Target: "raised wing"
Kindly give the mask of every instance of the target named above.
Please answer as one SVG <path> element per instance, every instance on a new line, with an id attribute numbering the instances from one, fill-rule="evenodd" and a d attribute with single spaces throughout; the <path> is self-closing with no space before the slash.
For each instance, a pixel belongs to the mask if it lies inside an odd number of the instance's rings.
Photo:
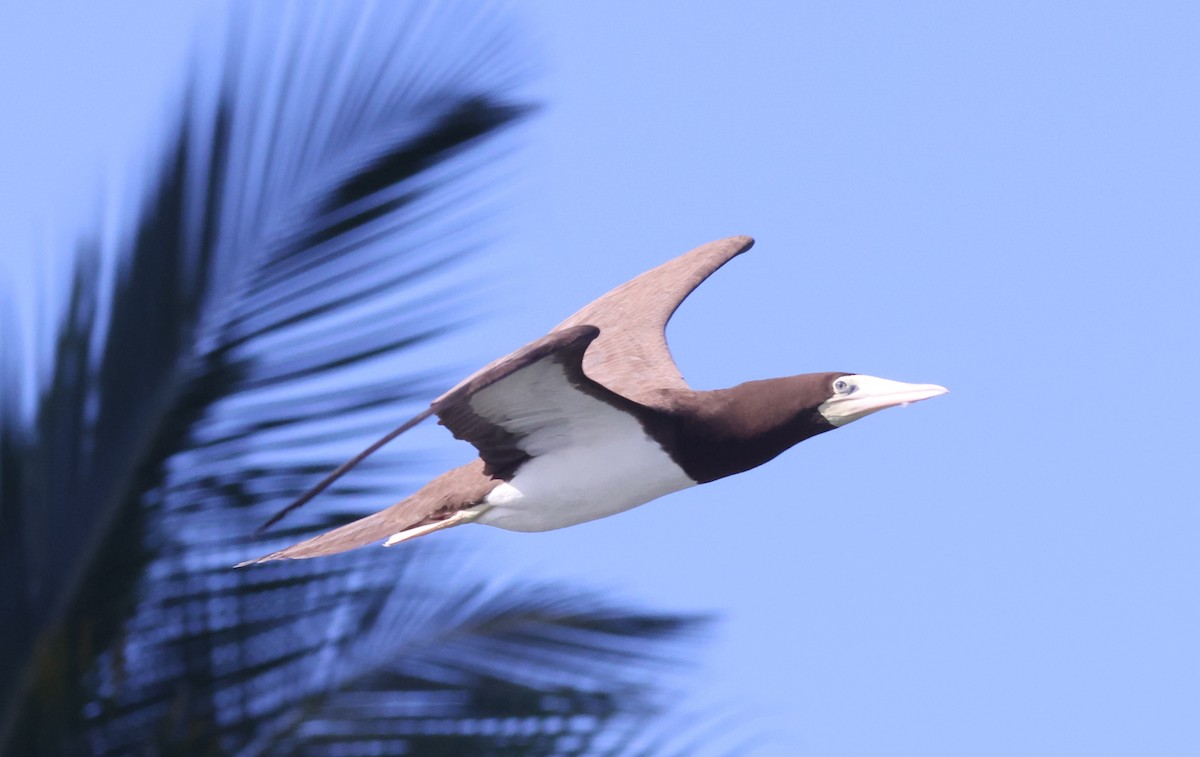
<path id="1" fill-rule="evenodd" d="M 598 327 L 601 333 L 584 355 L 583 369 L 587 376 L 611 390 L 638 403 L 651 407 L 661 405 L 663 389 L 688 389 L 668 349 L 665 333 L 667 323 L 682 301 L 702 282 L 724 264 L 753 245 L 753 239 L 747 236 L 736 236 L 702 245 L 627 282 L 594 301 L 557 326 L 552 333 L 587 324 Z"/>
<path id="2" fill-rule="evenodd" d="M 586 445 L 589 440 L 623 423 L 637 423 L 637 418 L 652 411 L 605 388 L 584 374 L 582 363 L 591 343 L 603 334 L 593 325 L 581 325 L 554 331 L 479 372 L 434 402 L 434 412 L 455 437 L 469 442 L 478 449 L 488 475 L 505 478 L 527 459 L 553 450 Z"/>
<path id="3" fill-rule="evenodd" d="M 474 392 L 499 381 L 530 364 L 557 354 L 551 363 L 559 366 L 561 388 L 570 385 L 578 395 L 560 394 L 558 412 L 565 413 L 570 402 L 589 396 L 616 407 L 628 399 L 628 409 L 640 414 L 662 406 L 662 390 L 688 388 L 667 348 L 665 326 L 681 302 L 716 269 L 754 244 L 749 236 L 736 236 L 702 245 L 641 275 L 592 302 L 552 330 L 550 334 L 472 374 L 426 409 L 338 468 L 259 528 L 265 529 L 310 500 L 382 446 L 436 412 L 444 425 L 479 448 L 490 473 L 510 470 L 530 456 L 517 441 L 520 434 L 505 430 L 504 422 L 488 422 L 465 401 Z"/>

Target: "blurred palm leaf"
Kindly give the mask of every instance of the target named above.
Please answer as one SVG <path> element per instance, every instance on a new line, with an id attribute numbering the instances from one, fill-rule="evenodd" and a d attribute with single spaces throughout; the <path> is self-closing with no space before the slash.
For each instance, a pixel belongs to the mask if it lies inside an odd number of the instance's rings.
<path id="1" fill-rule="evenodd" d="M 92 241 L 78 248 L 69 298 L 31 414 L 19 402 L 31 372 L 6 347 L 0 408 L 0 618 L 0 748 L 12 753 L 463 754 L 598 754 L 624 750 L 660 703 L 657 677 L 671 668 L 671 643 L 697 628 L 699 618 L 637 612 L 567 586 L 492 585 L 445 549 L 365 550 L 328 559 L 233 571 L 229 565 L 272 546 L 245 540 L 259 522 L 343 456 L 345 444 L 388 427 L 455 377 L 411 368 L 413 351 L 458 325 L 469 289 L 453 266 L 483 242 L 479 224 L 504 141 L 495 137 L 527 111 L 510 95 L 523 76 L 504 20 L 474 5 L 395 5 L 347 19 L 342 5 L 303 5 L 303 14 L 264 19 L 238 14 L 221 67 L 196 66 L 177 127 L 122 248 L 109 257 Z M 355 476 L 270 539 L 280 543 L 397 496 L 413 474 L 392 455 Z M 10 346 L 17 336 L 7 312 L 0 335 Z"/>

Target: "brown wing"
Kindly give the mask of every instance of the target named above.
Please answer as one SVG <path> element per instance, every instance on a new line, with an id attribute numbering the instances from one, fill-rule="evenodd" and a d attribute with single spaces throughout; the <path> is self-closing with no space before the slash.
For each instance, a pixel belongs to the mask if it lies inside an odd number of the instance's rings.
<path id="1" fill-rule="evenodd" d="M 702 282 L 724 264 L 753 245 L 753 239 L 747 236 L 736 236 L 702 245 L 627 282 L 594 301 L 557 326 L 554 332 L 586 324 L 597 326 L 601 334 L 589 347 L 583 359 L 583 368 L 587 376 L 611 390 L 638 403 L 652 407 L 660 405 L 662 389 L 688 389 L 668 349 L 665 333 L 667 323 L 682 301 Z"/>
<path id="2" fill-rule="evenodd" d="M 628 415 L 639 417 L 650 411 L 594 382 L 584 374 L 582 364 L 591 344 L 602 334 L 594 325 L 579 325 L 549 334 L 489 366 L 435 401 L 432 406 L 440 421 L 458 438 L 468 441 L 478 449 L 488 474 L 505 478 L 526 460 L 557 449 L 587 445 L 590 440 L 615 424 L 632 422 Z"/>
<path id="3" fill-rule="evenodd" d="M 488 366 L 436 400 L 430 408 L 456 437 L 472 443 L 483 458 L 439 476 L 409 498 L 389 508 L 242 565 L 282 559 L 300 559 L 333 554 L 368 544 L 416 526 L 444 519 L 458 511 L 478 504 L 506 476 L 524 461 L 563 446 L 582 445 L 599 430 L 629 420 L 630 413 L 636 416 L 649 411 L 601 386 L 583 374 L 582 363 L 587 348 L 600 333 L 595 326 L 583 325 L 553 332 Z"/>

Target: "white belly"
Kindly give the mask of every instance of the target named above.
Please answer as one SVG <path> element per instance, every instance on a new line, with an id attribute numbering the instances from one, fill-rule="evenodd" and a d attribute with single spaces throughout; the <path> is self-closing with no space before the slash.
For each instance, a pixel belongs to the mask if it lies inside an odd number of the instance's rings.
<path id="1" fill-rule="evenodd" d="M 516 531 L 543 531 L 561 528 L 619 513 L 667 494 L 696 484 L 650 439 L 642 433 L 636 435 L 616 434 L 581 447 L 568 447 L 535 457 L 521 466 L 514 478 L 491 491 L 484 503 L 491 507 L 476 522 Z"/>

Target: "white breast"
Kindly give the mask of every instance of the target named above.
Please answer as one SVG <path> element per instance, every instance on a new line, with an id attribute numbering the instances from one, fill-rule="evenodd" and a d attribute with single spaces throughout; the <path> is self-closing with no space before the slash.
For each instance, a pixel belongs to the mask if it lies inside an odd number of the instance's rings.
<path id="1" fill-rule="evenodd" d="M 477 522 L 515 531 L 545 531 L 569 526 L 615 514 L 695 484 L 645 432 L 640 423 L 630 415 L 615 411 L 590 398 L 603 408 L 604 422 L 592 427 L 593 435 L 583 444 L 572 444 L 545 452 L 522 465 L 512 479 L 491 492 L 485 501 L 490 507 Z"/>

